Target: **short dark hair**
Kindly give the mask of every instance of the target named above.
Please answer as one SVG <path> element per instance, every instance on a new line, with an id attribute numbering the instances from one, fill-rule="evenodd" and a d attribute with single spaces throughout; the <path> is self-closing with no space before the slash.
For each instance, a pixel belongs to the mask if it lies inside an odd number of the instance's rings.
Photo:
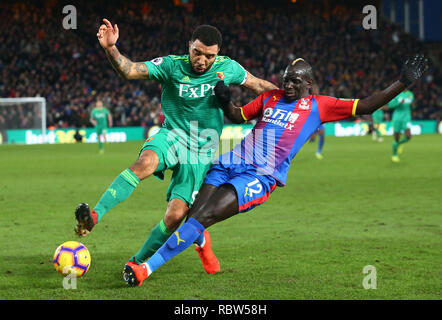
<path id="1" fill-rule="evenodd" d="M 201 41 L 204 45 L 209 46 L 211 46 L 217 44 L 220 49 L 222 42 L 222 37 L 221 33 L 216 27 L 208 25 L 201 25 L 197 27 L 196 27 L 192 34 L 191 41 L 193 42 L 197 39 Z"/>
<path id="2" fill-rule="evenodd" d="M 305 79 L 313 80 L 313 73 L 311 65 L 301 58 L 299 58 L 295 60 L 288 66 L 296 70 L 298 70 L 307 78 Z"/>

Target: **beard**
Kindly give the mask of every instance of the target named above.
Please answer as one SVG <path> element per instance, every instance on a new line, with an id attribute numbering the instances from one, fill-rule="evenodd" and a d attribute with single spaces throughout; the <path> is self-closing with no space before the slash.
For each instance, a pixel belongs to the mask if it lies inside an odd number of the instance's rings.
<path id="1" fill-rule="evenodd" d="M 192 63 L 191 62 L 191 67 L 193 72 L 199 75 L 201 75 L 207 72 L 212 66 L 214 62 L 213 62 L 205 68 L 201 70 L 199 70 L 198 71 L 197 66 L 196 66 Z"/>

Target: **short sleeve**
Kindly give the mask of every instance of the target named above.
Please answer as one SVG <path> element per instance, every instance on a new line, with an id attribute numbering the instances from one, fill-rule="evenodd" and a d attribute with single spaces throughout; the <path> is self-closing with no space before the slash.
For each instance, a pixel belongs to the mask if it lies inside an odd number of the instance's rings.
<path id="1" fill-rule="evenodd" d="M 230 71 L 231 75 L 230 84 L 239 85 L 240 85 L 244 84 L 247 80 L 247 72 L 239 63 L 234 60 L 230 60 Z"/>
<path id="2" fill-rule="evenodd" d="M 259 96 L 249 103 L 242 107 L 241 108 L 241 113 L 245 121 L 248 121 L 256 118 L 262 114 L 262 109 L 264 104 L 267 99 L 275 90 L 271 90 L 263 93 L 259 95 Z"/>
<path id="3" fill-rule="evenodd" d="M 148 69 L 149 79 L 158 81 L 163 82 L 169 79 L 174 69 L 174 63 L 173 59 L 169 56 L 159 57 L 149 61 L 144 61 Z"/>
<path id="4" fill-rule="evenodd" d="M 359 99 L 344 99 L 326 96 L 313 96 L 317 103 L 320 117 L 322 123 L 342 120 L 356 116 L 356 110 Z"/>

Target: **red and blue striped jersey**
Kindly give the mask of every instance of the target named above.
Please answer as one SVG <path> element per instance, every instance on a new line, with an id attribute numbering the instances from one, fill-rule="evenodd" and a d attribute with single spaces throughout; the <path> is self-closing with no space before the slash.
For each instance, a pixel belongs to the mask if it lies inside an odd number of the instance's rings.
<path id="1" fill-rule="evenodd" d="M 284 96 L 284 90 L 273 90 L 262 94 L 248 104 L 242 107 L 241 112 L 245 120 L 259 119 L 253 129 L 241 142 L 233 148 L 232 152 L 241 157 L 251 164 L 260 168 L 260 172 L 273 176 L 277 181 L 279 186 L 285 185 L 290 164 L 292 160 L 314 132 L 322 123 L 341 120 L 354 116 L 359 99 L 342 99 L 319 95 L 312 95 L 290 102 Z"/>

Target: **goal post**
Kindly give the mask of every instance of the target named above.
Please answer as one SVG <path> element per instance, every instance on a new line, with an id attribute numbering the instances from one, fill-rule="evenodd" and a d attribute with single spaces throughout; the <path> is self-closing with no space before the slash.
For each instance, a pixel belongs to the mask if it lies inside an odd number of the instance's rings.
<path id="1" fill-rule="evenodd" d="M 18 129 L 41 130 L 41 143 L 47 143 L 46 104 L 46 99 L 42 97 L 22 97 L 20 98 L 0 98 L 0 130 L 14 130 Z"/>

